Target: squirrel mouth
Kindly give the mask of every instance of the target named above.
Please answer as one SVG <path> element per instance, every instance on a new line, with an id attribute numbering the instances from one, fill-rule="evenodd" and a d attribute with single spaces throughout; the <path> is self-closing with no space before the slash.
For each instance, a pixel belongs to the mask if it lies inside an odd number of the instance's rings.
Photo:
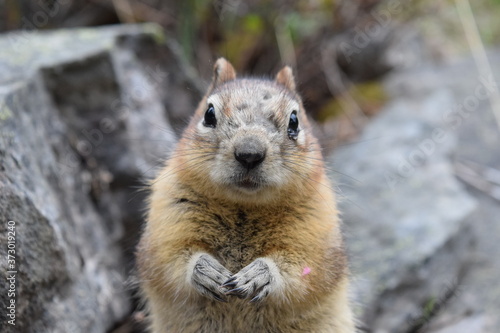
<path id="1" fill-rule="evenodd" d="M 247 190 L 256 190 L 260 188 L 261 186 L 261 184 L 260 183 L 247 178 L 237 182 L 237 186 L 240 188 Z"/>

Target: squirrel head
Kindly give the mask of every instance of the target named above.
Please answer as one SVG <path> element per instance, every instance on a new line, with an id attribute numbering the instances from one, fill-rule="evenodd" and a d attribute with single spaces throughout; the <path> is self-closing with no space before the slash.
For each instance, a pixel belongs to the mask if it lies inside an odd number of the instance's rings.
<path id="1" fill-rule="evenodd" d="M 184 182 L 191 183 L 193 188 L 201 190 L 204 194 L 244 203 L 260 203 L 293 195 L 290 191 L 306 193 L 323 173 L 323 164 L 318 143 L 312 134 L 301 99 L 297 93 L 295 82 L 291 68 L 287 66 L 280 70 L 274 79 L 238 78 L 232 65 L 223 57 L 215 62 L 213 79 L 207 93 L 199 105 L 175 152 L 179 165 L 178 173 Z"/>

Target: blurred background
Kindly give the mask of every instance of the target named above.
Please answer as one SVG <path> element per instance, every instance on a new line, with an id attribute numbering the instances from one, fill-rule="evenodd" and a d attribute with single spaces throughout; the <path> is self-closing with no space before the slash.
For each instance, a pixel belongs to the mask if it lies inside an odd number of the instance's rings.
<path id="1" fill-rule="evenodd" d="M 180 44 L 184 58 L 204 80 L 209 80 L 214 60 L 221 55 L 230 60 L 239 72 L 248 75 L 272 75 L 285 63 L 295 68 L 299 86 L 309 112 L 320 124 L 328 124 L 325 130 L 331 140 L 333 136 L 340 140 L 352 137 L 369 118 L 378 112 L 387 98 L 377 81 L 393 69 L 417 66 L 421 63 L 439 63 L 452 61 L 472 52 L 466 35 L 471 33 L 469 24 L 458 6 L 460 1 L 433 1 L 337 0 L 272 1 L 264 0 L 219 0 L 213 1 L 191 0 L 184 1 L 140 0 L 64 0 L 14 1 L 2 0 L 0 4 L 0 31 L 22 30 L 42 30 L 62 28 L 90 27 L 113 24 L 155 22 Z M 500 0 L 476 0 L 469 3 L 475 19 L 473 23 L 486 47 L 494 47 L 500 43 Z"/>
<path id="2" fill-rule="evenodd" d="M 353 278 L 353 297 L 359 332 L 498 333 L 500 325 L 500 262 L 496 259 L 500 250 L 500 96 L 497 83 L 500 78 L 500 0 L 288 0 L 185 0 L 0 0 L 0 220 L 16 222 L 18 258 L 17 327 L 6 325 L 7 315 L 0 311 L 0 332 L 144 332 L 146 314 L 138 296 L 134 252 L 144 221 L 147 180 L 155 176 L 209 84 L 215 59 L 222 56 L 229 60 L 240 74 L 271 78 L 285 64 L 293 67 L 300 94 L 322 145 L 328 169 L 338 195 Z M 0 225 L 0 265 L 4 267 L 8 225 Z M 0 283 L 0 310 L 10 302 L 4 285 Z"/>

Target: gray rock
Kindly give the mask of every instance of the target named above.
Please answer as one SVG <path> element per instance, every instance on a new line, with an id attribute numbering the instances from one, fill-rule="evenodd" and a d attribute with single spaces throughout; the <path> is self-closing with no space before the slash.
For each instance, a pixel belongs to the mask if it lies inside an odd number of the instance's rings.
<path id="1" fill-rule="evenodd" d="M 475 208 L 475 202 L 463 189 L 454 176 L 452 166 L 448 155 L 456 143 L 456 135 L 439 124 L 442 113 L 452 108 L 453 98 L 447 90 L 440 90 L 423 99 L 413 100 L 396 100 L 388 105 L 383 113 L 366 128 L 358 144 L 339 151 L 334 155 L 333 169 L 351 177 L 340 178 L 341 197 L 347 243 L 352 259 L 355 284 L 356 298 L 362 305 L 362 317 L 368 326 L 378 332 L 401 332 L 402 327 L 409 326 L 412 314 L 419 314 L 420 303 L 430 298 L 445 285 L 454 283 L 451 279 L 460 271 L 462 262 L 451 260 L 445 273 L 431 269 L 424 263 L 443 249 L 462 227 L 462 220 Z M 440 283 L 427 283 L 438 272 L 443 273 Z M 451 246 L 455 249 L 461 246 Z"/>
<path id="2" fill-rule="evenodd" d="M 15 298 L 8 295 L 9 284 L 0 283 L 0 308 L 5 309 L 13 298 L 16 302 L 16 326 L 8 324 L 5 310 L 0 311 L 0 332 L 106 332 L 131 312 L 131 289 L 127 287 L 134 248 L 141 225 L 144 193 L 138 190 L 167 156 L 175 141 L 174 132 L 166 118 L 165 105 L 175 106 L 177 97 L 185 103 L 200 91 L 197 87 L 185 92 L 179 87 L 174 97 L 165 86 L 197 86 L 185 64 L 181 63 L 171 41 L 166 42 L 160 30 L 151 25 L 61 31 L 44 33 L 12 33 L 0 38 L 0 124 L 0 261 L 1 268 L 13 263 L 16 290 Z M 15 263 L 7 261 L 9 220 L 15 224 Z M 138 58 L 145 50 L 150 51 L 145 59 Z M 164 103 L 167 98 L 173 101 L 169 104 Z M 156 62 L 163 54 L 164 60 Z"/>
<path id="3" fill-rule="evenodd" d="M 496 259 L 500 249 L 498 238 L 500 231 L 500 203 L 487 193 L 479 192 L 471 187 L 467 187 L 468 192 L 475 197 L 478 203 L 478 208 L 464 221 L 468 226 L 469 235 L 473 240 L 473 244 L 468 248 L 469 260 L 469 266 L 460 285 L 460 291 L 457 296 L 442 309 L 426 328 L 430 333 L 451 327 L 455 327 L 457 332 L 479 332 L 490 333 L 497 332 L 500 325 L 498 314 L 500 307 L 500 290 L 497 286 L 500 275 L 500 262 Z M 458 138 L 458 144 L 454 154 L 456 161 L 473 161 L 482 165 L 500 169 L 500 130 L 494 117 L 488 96 L 482 97 L 476 93 L 478 87 L 489 87 L 487 91 L 489 96 L 498 92 L 498 82 L 500 78 L 500 52 L 493 51 L 488 55 L 493 72 L 485 78 L 478 74 L 473 59 L 466 59 L 452 66 L 445 67 L 435 73 L 436 77 L 445 77 L 449 81 L 456 81 L 455 85 L 450 85 L 457 97 L 462 114 L 460 122 L 457 126 Z M 477 322 L 477 329 L 467 330 L 467 326 Z"/>
<path id="4" fill-rule="evenodd" d="M 495 332 L 500 323 L 495 314 L 500 307 L 498 288 L 494 287 L 500 276 L 500 266 L 495 258 L 500 249 L 498 238 L 500 207 L 493 199 L 466 186 L 456 179 L 454 165 L 455 160 L 466 159 L 497 168 L 500 164 L 500 153 L 498 128 L 492 114 L 488 98 L 497 89 L 495 77 L 500 78 L 500 54 L 492 53 L 490 59 L 496 72 L 491 76 L 483 77 L 477 74 L 473 61 L 469 59 L 449 65 L 421 67 L 394 73 L 386 79 L 385 86 L 392 100 L 378 117 L 366 127 L 358 143 L 341 148 L 332 158 L 332 176 L 338 183 L 347 244 L 351 258 L 354 281 L 353 290 L 358 306 L 358 315 L 366 328 L 373 332 L 473 332 L 465 327 L 478 327 L 477 332 Z"/>
<path id="5" fill-rule="evenodd" d="M 484 315 L 473 315 L 475 316 L 470 316 L 460 320 L 459 321 L 433 332 L 436 333 L 445 333 L 468 332 L 485 332 L 492 321 L 491 319 Z"/>

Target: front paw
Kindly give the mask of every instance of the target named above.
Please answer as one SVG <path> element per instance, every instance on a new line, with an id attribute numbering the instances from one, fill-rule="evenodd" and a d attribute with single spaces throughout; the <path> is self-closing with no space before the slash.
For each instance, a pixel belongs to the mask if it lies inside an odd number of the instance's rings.
<path id="1" fill-rule="evenodd" d="M 225 290 L 220 286 L 231 277 L 231 273 L 214 258 L 210 254 L 202 253 L 192 258 L 193 265 L 189 279 L 190 279 L 191 283 L 198 292 L 204 296 L 222 302 L 226 302 Z"/>
<path id="2" fill-rule="evenodd" d="M 282 284 L 281 280 L 282 280 L 279 270 L 272 260 L 264 258 L 258 258 L 229 279 L 225 282 L 222 286 L 230 290 L 226 291 L 226 295 L 233 295 L 241 298 L 250 299 L 250 302 L 258 302 L 265 298 L 271 293 L 277 291 Z"/>

